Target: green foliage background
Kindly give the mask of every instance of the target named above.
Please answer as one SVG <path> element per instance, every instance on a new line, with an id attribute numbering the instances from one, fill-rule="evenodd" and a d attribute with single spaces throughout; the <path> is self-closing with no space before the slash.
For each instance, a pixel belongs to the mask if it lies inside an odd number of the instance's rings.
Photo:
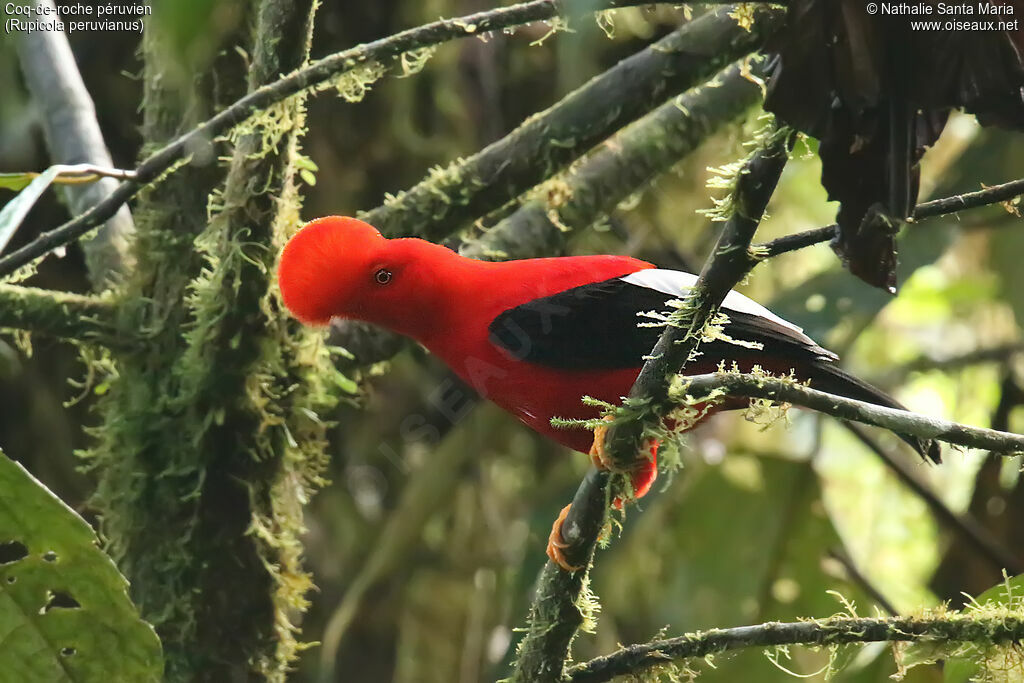
<path id="1" fill-rule="evenodd" d="M 494 679 L 506 674 L 551 522 L 575 489 L 588 461 L 539 439 L 491 405 L 477 405 L 435 360 L 410 345 L 391 361 L 362 374 L 359 399 L 335 413 L 326 486 L 307 508 L 306 559 L 318 588 L 302 624 L 302 639 L 327 643 L 305 653 L 292 680 L 319 681 L 326 649 L 348 681 L 443 682 Z M 828 552 L 840 550 L 901 613 L 980 593 L 999 581 L 1001 574 L 954 535 L 870 453 L 827 418 L 792 411 L 770 427 L 722 415 L 686 439 L 682 469 L 628 513 L 619 538 L 600 556 L 592 585 L 602 604 L 596 632 L 577 640 L 578 661 L 657 634 L 837 613 L 846 609 L 830 590 L 854 601 L 862 615 L 874 614 L 875 602 Z M 786 255 L 758 268 L 743 290 L 842 355 L 847 369 L 891 391 L 914 411 L 989 426 L 1001 400 L 1024 378 L 1020 352 L 961 366 L 944 361 L 979 349 L 1019 343 L 1024 297 L 1019 261 L 1024 249 L 1021 219 L 998 206 L 909 227 L 901 240 L 902 287 L 896 300 L 870 289 L 844 271 L 825 245 Z M 316 184 L 305 184 L 303 218 L 357 212 L 418 181 L 432 167 L 472 153 L 586 80 L 676 26 L 682 9 L 616 10 L 610 37 L 591 19 L 548 38 L 543 24 L 506 36 L 443 45 L 415 77 L 386 76 L 357 104 L 325 94 L 309 102 L 304 152 L 317 165 Z M 82 505 L 95 483 L 78 471 L 74 451 L 92 445 L 82 428 L 96 423 L 92 407 L 105 385 L 69 386 L 67 378 L 83 379 L 77 348 L 37 338 L 29 349 L 9 338 L 0 348 L 0 445 L 74 507 Z M 568 252 L 631 253 L 669 266 L 699 267 L 714 240 L 715 226 L 694 211 L 710 206 L 709 169 L 739 158 L 758 111 L 715 136 L 620 208 L 610 220 L 571 237 Z M 1013 522 L 1024 512 L 1017 462 L 989 460 L 984 453 L 950 451 L 942 468 L 922 465 L 892 437 L 875 434 L 954 510 L 971 512 L 1024 562 L 1024 540 Z M 130 168 L 138 156 L 141 92 L 136 37 L 79 35 L 72 43 L 117 165 Z M 1024 140 L 958 115 L 923 163 L 922 200 L 1021 177 Z M 167 74 L 183 83 L 231 55 L 245 31 L 243 2 L 184 2 L 155 17 L 168 33 Z M 434 19 L 484 8 L 474 0 L 326 2 L 317 17 L 312 54 L 318 56 Z M 46 167 L 45 149 L 9 43 L 1 43 L 0 59 L 0 172 Z M 835 211 L 818 183 L 819 167 L 810 140 L 788 166 L 758 238 L 763 240 L 831 222 Z M 783 681 L 791 677 L 755 651 L 693 665 L 707 681 Z M 32 284 L 84 292 L 89 290 L 81 257 L 74 248 L 66 258 L 46 260 Z M 896 669 L 882 648 L 850 649 L 850 662 L 836 680 L 881 683 Z M 62 220 L 63 207 L 51 200 L 34 209 L 17 244 L 32 237 L 31 229 Z M 797 672 L 821 672 L 829 653 L 794 649 L 786 667 Z M 1024 430 L 1024 413 L 1012 403 L 1001 428 Z M 906 680 L 941 681 L 938 667 L 912 669 Z"/>

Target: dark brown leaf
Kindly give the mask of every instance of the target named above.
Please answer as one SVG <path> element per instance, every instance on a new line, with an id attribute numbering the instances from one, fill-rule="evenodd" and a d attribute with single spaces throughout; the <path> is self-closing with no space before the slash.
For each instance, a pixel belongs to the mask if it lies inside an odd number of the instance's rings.
<path id="1" fill-rule="evenodd" d="M 924 2 L 912 7 L 933 9 L 931 15 L 868 14 L 866 0 L 790 0 L 786 25 L 768 49 L 775 54 L 765 106 L 783 121 L 821 140 L 822 182 L 831 199 L 839 201 L 840 235 L 832 246 L 850 271 L 870 284 L 891 291 L 895 286 L 895 232 L 891 227 L 910 214 L 917 199 L 918 163 L 926 148 L 936 141 L 952 108 L 962 107 L 978 116 L 980 122 L 1024 130 L 1024 0 L 993 0 L 967 5 L 975 15 L 935 15 L 935 6 Z M 1008 22 L 1010 30 L 959 30 L 945 25 L 947 21 Z M 911 21 L 939 21 L 940 31 L 914 30 Z M 1007 8 L 998 14 L 980 14 L 980 7 Z"/>

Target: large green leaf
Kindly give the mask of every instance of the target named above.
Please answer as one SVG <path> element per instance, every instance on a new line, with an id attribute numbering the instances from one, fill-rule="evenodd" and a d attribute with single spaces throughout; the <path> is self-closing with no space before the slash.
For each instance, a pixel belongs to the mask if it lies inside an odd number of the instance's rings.
<path id="1" fill-rule="evenodd" d="M 88 524 L 15 462 L 0 453 L 0 657 L 0 682 L 107 683 L 159 681 L 163 672 L 161 646 L 152 628 L 141 619 L 127 595 L 127 583 L 108 556 L 97 547 L 97 538 Z"/>

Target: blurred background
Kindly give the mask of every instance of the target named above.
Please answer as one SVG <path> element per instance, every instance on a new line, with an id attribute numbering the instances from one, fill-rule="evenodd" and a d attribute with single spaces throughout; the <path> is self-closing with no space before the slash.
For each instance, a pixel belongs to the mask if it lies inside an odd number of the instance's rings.
<path id="1" fill-rule="evenodd" d="M 602 604 L 596 632 L 576 640 L 577 661 L 664 634 L 845 612 L 836 590 L 865 617 L 887 609 L 906 614 L 947 600 L 957 604 L 1000 581 L 999 554 L 1024 565 L 1024 489 L 1018 484 L 1020 461 L 947 448 L 942 467 L 925 465 L 893 436 L 865 428 L 863 441 L 833 420 L 793 409 L 777 420 L 738 414 L 720 415 L 680 443 L 683 470 L 660 479 L 653 492 L 627 514 L 620 535 L 598 558 L 592 585 Z M 318 586 L 303 624 L 304 640 L 325 642 L 307 651 L 292 679 L 317 681 L 325 651 L 335 659 L 339 680 L 413 682 L 494 680 L 507 674 L 552 521 L 577 487 L 589 460 L 542 440 L 493 406 L 480 404 L 434 358 L 412 346 L 360 376 L 360 397 L 337 413 L 328 485 L 308 506 L 307 562 Z M 826 244 L 789 254 L 758 267 L 742 291 L 793 321 L 843 358 L 844 367 L 893 393 L 913 411 L 1016 432 L 1024 430 L 1024 356 L 1019 323 L 1024 319 L 1024 227 L 1015 207 L 995 206 L 911 225 L 900 238 L 900 290 L 896 299 L 869 287 L 842 270 Z M 305 187 L 304 218 L 366 210 L 421 179 L 430 168 L 473 153 L 614 63 L 679 25 L 683 9 L 617 9 L 605 31 L 590 19 L 546 39 L 547 25 L 441 46 L 419 75 L 381 79 L 359 104 L 325 94 L 311 100 L 304 150 L 319 168 L 316 185 Z M 87 446 L 94 388 L 83 394 L 79 350 L 70 344 L 5 335 L 0 350 L 0 446 L 88 518 L 91 481 L 77 471 L 76 450 Z M 717 236 L 717 226 L 695 211 L 711 206 L 708 169 L 739 159 L 761 112 L 756 108 L 623 204 L 605 223 L 571 236 L 570 253 L 628 253 L 668 266 L 698 270 Z M 116 166 L 131 169 L 141 152 L 139 35 L 81 33 L 69 38 Z M 922 201 L 1024 176 L 1024 139 L 956 114 L 922 164 Z M 488 8 L 484 0 L 344 1 L 323 4 L 317 15 L 314 58 L 436 19 Z M 177 38 L 173 60 L 182 79 L 232 55 L 244 12 L 240 0 L 177 0 L 152 17 Z M 40 170 L 50 164 L 34 104 L 24 86 L 11 36 L 3 36 L 0 57 L 0 172 Z M 799 142 L 758 236 L 759 241 L 830 223 L 836 210 L 821 188 L 814 140 Z M 791 676 L 756 651 L 691 664 L 708 681 L 787 681 Z M 43 263 L 30 285 L 84 292 L 90 287 L 78 247 Z M 841 653 L 852 660 L 836 680 L 885 682 L 896 668 L 881 646 Z M 51 195 L 34 210 L 11 248 L 68 218 L 66 209 Z M 777 664 L 823 681 L 830 653 L 795 650 Z M 941 681 L 938 667 L 913 669 L 906 680 Z"/>

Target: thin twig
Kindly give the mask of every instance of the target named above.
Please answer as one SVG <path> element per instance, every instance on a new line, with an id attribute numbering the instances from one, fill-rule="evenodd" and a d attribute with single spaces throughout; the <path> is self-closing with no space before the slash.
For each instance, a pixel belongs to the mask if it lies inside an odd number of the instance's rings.
<path id="1" fill-rule="evenodd" d="M 965 425 L 942 419 L 886 407 L 818 391 L 795 381 L 742 373 L 720 372 L 678 378 L 679 384 L 670 392 L 679 403 L 701 402 L 725 395 L 767 399 L 810 408 L 837 418 L 878 426 L 899 434 L 937 440 L 971 448 L 988 449 L 1000 454 L 1014 455 L 1024 451 L 1024 435 L 1015 434 Z"/>
<path id="2" fill-rule="evenodd" d="M 644 432 L 649 426 L 658 424 L 672 406 L 668 387 L 674 373 L 684 366 L 691 352 L 700 341 L 703 328 L 726 295 L 744 276 L 751 266 L 747 248 L 788 157 L 787 131 L 777 131 L 747 160 L 738 176 L 733 195 L 735 210 L 723 230 L 717 246 L 706 264 L 688 300 L 691 305 L 679 310 L 677 323 L 666 328 L 640 373 L 630 393 L 633 407 L 639 406 L 630 420 L 614 423 L 605 439 L 611 459 L 627 469 L 639 455 Z M 560 681 L 571 643 L 582 621 L 580 607 L 587 571 L 565 572 L 549 560 L 541 574 L 539 587 L 531 608 L 527 632 L 520 645 L 513 681 L 522 682 Z M 561 529 L 567 561 L 572 565 L 589 566 L 611 497 L 608 471 L 591 468 L 578 490 Z"/>
<path id="3" fill-rule="evenodd" d="M 130 180 L 136 177 L 135 171 L 97 165 L 88 163 L 80 164 L 57 164 L 56 167 L 60 169 L 52 181 L 53 185 L 78 185 L 95 183 L 102 178 L 110 178 L 118 180 Z M 25 173 L 0 173 L 0 179 L 7 177 L 12 177 L 33 179 L 43 174 L 37 172 L 29 172 Z"/>
<path id="4" fill-rule="evenodd" d="M 1024 178 L 998 185 L 987 187 L 982 190 L 929 201 L 918 205 L 913 212 L 913 220 L 919 220 L 992 204 L 1011 200 L 1024 194 Z"/>
<path id="5" fill-rule="evenodd" d="M 1003 568 L 1013 575 L 1024 573 L 1024 565 L 969 513 L 959 515 L 952 510 L 902 462 L 896 459 L 876 441 L 855 424 L 845 423 L 843 424 L 860 442 L 877 455 L 905 486 L 922 499 L 940 523 L 948 528 L 976 549 L 980 555 L 991 563 L 997 577 Z"/>
<path id="6" fill-rule="evenodd" d="M 596 683 L 610 680 L 617 676 L 643 672 L 678 660 L 745 648 L 803 644 L 816 646 L 853 643 L 933 641 L 947 643 L 969 643 L 1007 645 L 1018 642 L 1024 637 L 1024 618 L 1017 616 L 979 616 L 955 613 L 930 617 L 865 618 L 834 617 L 827 619 L 789 623 L 774 622 L 728 629 L 714 629 L 685 636 L 626 647 L 610 655 L 599 657 L 570 669 L 568 679 L 574 683 Z"/>
<path id="7" fill-rule="evenodd" d="M 1017 354 L 1024 353 L 1024 342 L 1014 342 L 996 346 L 978 349 L 955 356 L 944 358 L 921 357 L 908 362 L 895 368 L 893 374 L 904 375 L 911 372 L 939 369 L 946 371 L 960 369 L 972 365 L 993 362 L 1003 362 Z"/>
<path id="8" fill-rule="evenodd" d="M 913 213 L 914 222 L 934 217 L 1011 200 L 1024 194 L 1024 178 L 989 187 L 979 191 L 937 199 L 917 205 Z M 838 226 L 834 224 L 782 237 L 758 246 L 764 257 L 768 258 L 830 240 L 838 234 Z"/>
<path id="9" fill-rule="evenodd" d="M 137 167 L 135 180 L 123 182 L 105 199 L 84 213 L 53 230 L 44 233 L 20 249 L 0 259 L 0 278 L 59 247 L 71 242 L 111 217 L 146 185 L 188 156 L 188 150 L 204 145 L 260 111 L 287 98 L 361 66 L 393 59 L 407 52 L 459 38 L 477 36 L 505 28 L 552 18 L 563 8 L 559 0 L 533 0 L 522 4 L 484 11 L 454 19 L 444 19 L 345 50 L 316 61 L 272 83 L 252 91 L 188 133 L 184 134 L 149 156 Z M 595 4 L 593 10 L 647 3 L 628 0 L 604 0 Z"/>

